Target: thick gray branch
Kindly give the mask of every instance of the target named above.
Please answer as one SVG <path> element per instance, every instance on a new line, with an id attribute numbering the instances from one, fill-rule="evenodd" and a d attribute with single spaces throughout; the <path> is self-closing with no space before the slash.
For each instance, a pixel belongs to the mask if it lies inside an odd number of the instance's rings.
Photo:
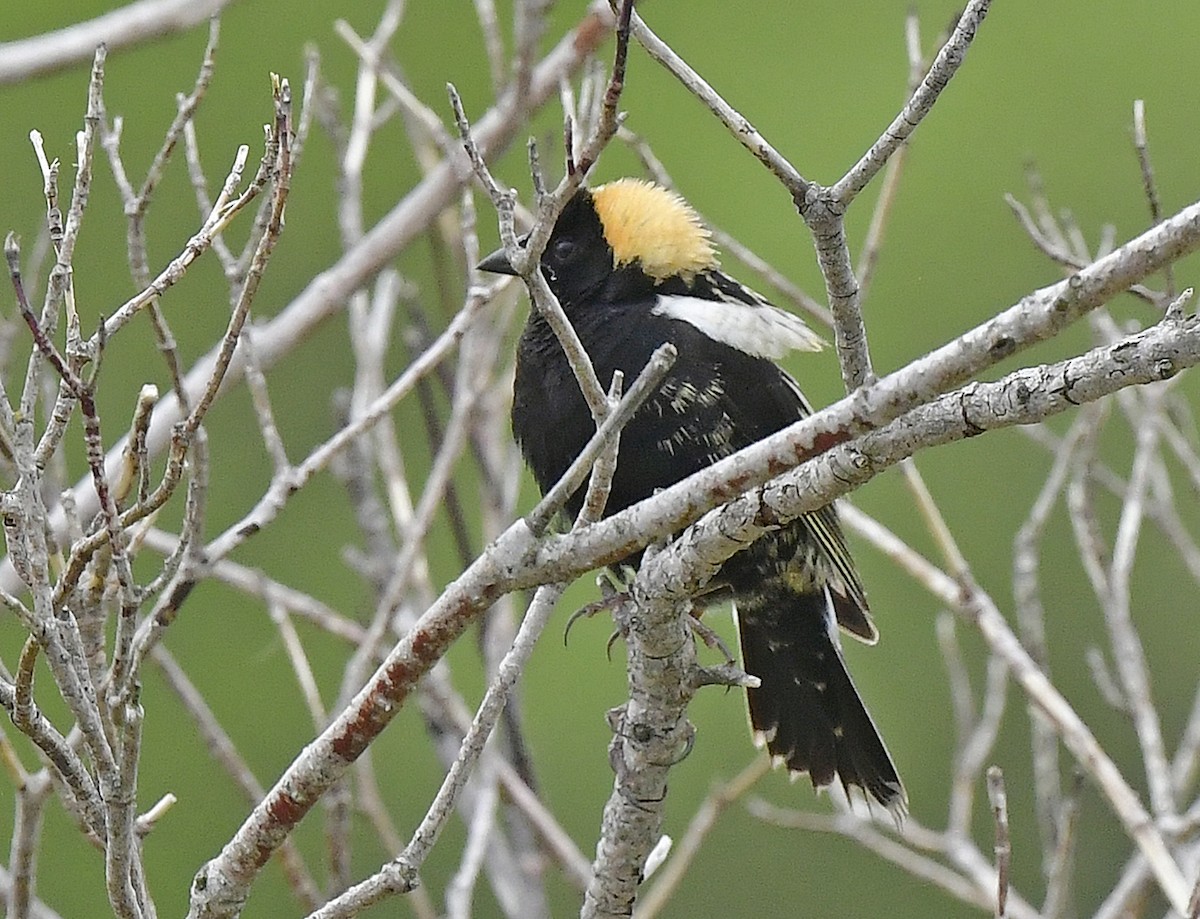
<path id="1" fill-rule="evenodd" d="M 1041 289 L 956 339 L 790 427 L 664 490 L 655 499 L 633 506 L 575 535 L 547 539 L 538 550 L 537 565 L 556 572 L 576 559 L 592 558 L 595 565 L 612 563 L 649 542 L 688 525 L 713 506 L 732 499 L 832 445 L 882 427 L 908 411 L 1026 347 L 1054 336 L 1069 324 L 1159 268 L 1200 247 L 1200 203 L 1195 203 L 1131 242 L 1065 280 Z"/>

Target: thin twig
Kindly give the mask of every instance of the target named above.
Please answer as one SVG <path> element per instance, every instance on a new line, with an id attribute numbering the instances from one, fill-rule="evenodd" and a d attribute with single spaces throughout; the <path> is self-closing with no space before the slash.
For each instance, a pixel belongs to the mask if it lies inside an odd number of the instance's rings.
<path id="1" fill-rule="evenodd" d="M 1157 186 L 1149 151 L 1145 117 L 1145 104 L 1143 99 L 1135 99 L 1133 106 L 1133 143 L 1141 171 L 1143 188 L 1152 223 L 1158 223 L 1162 218 L 1161 206 L 1159 200 Z M 1168 265 L 1164 271 L 1165 290 L 1164 294 L 1167 300 L 1174 299 L 1176 290 L 1173 267 Z"/>
<path id="2" fill-rule="evenodd" d="M 627 393 L 605 419 L 577 457 L 559 480 L 525 518 L 526 524 L 535 535 L 542 534 L 553 518 L 579 488 L 599 456 L 611 443 L 649 396 L 653 394 L 673 365 L 677 350 L 669 342 L 660 346 L 654 353 Z"/>
<path id="3" fill-rule="evenodd" d="M 833 199 L 844 206 L 849 204 L 880 170 L 893 154 L 908 138 L 932 108 L 937 99 L 964 61 L 968 49 L 990 7 L 990 0 L 972 0 L 964 9 L 953 32 L 936 56 L 926 75 L 905 106 L 879 138 L 863 156 L 832 188 Z"/>
<path id="4" fill-rule="evenodd" d="M 656 874 L 654 886 L 639 898 L 636 916 L 640 919 L 652 919 L 661 912 L 678 889 L 708 836 L 722 815 L 731 805 L 744 798 L 760 779 L 770 771 L 771 765 L 769 757 L 759 755 L 733 778 L 713 788 L 692 817 L 682 838 L 673 848 L 670 858 Z"/>
<path id="5" fill-rule="evenodd" d="M 999 767 L 993 766 L 987 770 L 987 788 L 993 816 L 995 837 L 994 849 L 997 877 L 996 905 L 994 914 L 997 919 L 1006 919 L 1009 890 L 1009 876 L 1012 848 L 1009 830 L 1007 798 L 1003 774 Z"/>

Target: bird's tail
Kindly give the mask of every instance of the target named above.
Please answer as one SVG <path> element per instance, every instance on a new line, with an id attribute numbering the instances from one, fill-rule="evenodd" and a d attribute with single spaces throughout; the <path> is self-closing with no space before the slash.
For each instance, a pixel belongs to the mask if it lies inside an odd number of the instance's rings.
<path id="1" fill-rule="evenodd" d="M 907 811 L 907 796 L 891 758 L 848 673 L 841 651 L 829 588 L 801 593 L 790 590 L 771 591 L 737 600 L 737 617 L 745 671 L 761 680 L 759 688 L 747 690 L 750 720 L 756 742 L 793 772 L 808 773 L 815 788 L 830 785 L 836 776 L 846 788 L 857 785 L 891 812 L 899 823 Z"/>

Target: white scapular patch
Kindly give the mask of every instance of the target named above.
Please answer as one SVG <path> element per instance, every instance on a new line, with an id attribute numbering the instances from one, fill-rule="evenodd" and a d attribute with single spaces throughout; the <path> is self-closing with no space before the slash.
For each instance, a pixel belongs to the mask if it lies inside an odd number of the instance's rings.
<path id="1" fill-rule="evenodd" d="M 769 304 L 752 305 L 726 300 L 717 301 L 685 295 L 659 295 L 652 313 L 686 322 L 712 339 L 754 356 L 776 360 L 793 350 L 818 351 L 824 347 L 824 341 L 797 316 Z"/>

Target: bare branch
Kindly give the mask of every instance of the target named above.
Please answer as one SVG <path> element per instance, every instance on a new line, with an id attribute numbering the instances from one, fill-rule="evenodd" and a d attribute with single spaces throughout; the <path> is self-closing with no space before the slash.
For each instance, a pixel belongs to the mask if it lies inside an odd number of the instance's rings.
<path id="1" fill-rule="evenodd" d="M 1007 915 L 1007 903 L 1009 892 L 1009 876 L 1012 848 L 1008 820 L 1007 795 L 1002 771 L 994 765 L 987 770 L 987 786 L 989 800 L 991 804 L 995 829 L 995 854 L 997 873 L 997 887 L 995 915 L 996 919 L 1004 919 Z"/>
<path id="2" fill-rule="evenodd" d="M 423 232 L 453 198 L 464 183 L 464 162 L 445 161 L 425 178 L 363 237 L 362 243 L 319 274 L 297 298 L 270 321 L 257 328 L 255 337 L 261 369 L 267 371 L 308 337 L 317 326 L 341 310 L 349 293 L 361 286 Z M 605 2 L 594 2 L 575 29 L 571 30 L 535 68 L 530 90 L 530 105 L 535 107 L 556 93 L 560 78 L 576 69 L 608 32 L 613 20 Z M 503 148 L 520 128 L 521 121 L 509 117 L 507 103 L 502 102 L 474 124 L 474 136 L 481 149 L 490 154 Z M 159 405 L 146 440 L 149 456 L 160 456 L 169 445 L 173 425 L 185 416 L 175 398 L 169 395 Z M 214 350 L 201 357 L 184 378 L 189 399 L 195 399 L 209 380 L 218 353 Z M 76 504 L 82 517 L 95 513 L 96 503 L 85 482 L 76 485 Z M 242 370 L 235 361 L 226 374 L 224 392 L 240 379 Z M 14 590 L 11 566 L 0 562 L 0 584 Z M 65 516 L 56 509 L 50 521 L 56 533 L 65 525 Z M 118 443 L 110 453 L 110 462 L 116 463 L 124 443 Z"/>
<path id="3" fill-rule="evenodd" d="M 933 61 L 925 57 L 915 13 L 906 22 L 908 101 L 871 147 L 832 187 L 810 181 L 645 25 L 629 0 L 596 0 L 542 58 L 561 16 L 544 0 L 518 0 L 509 14 L 491 0 L 475 0 L 474 62 L 497 98 L 473 125 L 452 92 L 457 131 L 417 94 L 429 74 L 406 74 L 392 50 L 407 47 L 405 0 L 389 0 L 366 31 L 335 23 L 356 71 L 344 87 L 308 52 L 303 108 L 292 123 L 287 82 L 279 81 L 265 153 L 247 182 L 243 147 L 220 188 L 205 175 L 198 107 L 213 81 L 218 27 L 140 167 L 141 127 L 105 112 L 105 47 L 93 56 L 82 129 L 67 152 L 33 131 L 27 199 L 37 206 L 36 243 L 6 252 L 16 310 L 0 323 L 0 513 L 7 549 L 0 568 L 0 605 L 23 635 L 0 667 L 0 705 L 22 738 L 0 733 L 0 763 L 14 790 L 9 865 L 0 869 L 0 891 L 14 916 L 45 916 L 61 879 L 37 876 L 45 816 L 60 802 L 84 840 L 102 854 L 106 900 L 121 919 L 157 915 L 143 856 L 173 812 L 171 793 L 138 808 L 157 733 L 141 734 L 147 656 L 250 814 L 194 879 L 188 916 L 206 919 L 239 915 L 274 855 L 302 915 L 348 916 L 392 896 L 417 919 L 467 915 L 488 896 L 510 919 L 544 919 L 563 879 L 592 916 L 660 915 L 731 803 L 745 798 L 771 764 L 761 756 L 707 798 L 677 842 L 665 833 L 666 787 L 696 738 L 686 707 L 700 687 L 754 682 L 733 663 L 701 667 L 694 638 L 720 639 L 689 613 L 731 554 L 903 462 L 930 559 L 851 506 L 840 518 L 931 595 L 956 730 L 940 829 L 918 808 L 900 833 L 858 802 L 831 794 L 826 815 L 749 804 L 756 818 L 841 836 L 970 907 L 1014 919 L 1061 919 L 1078 914 L 1076 869 L 1085 809 L 1100 804 L 1125 849 L 1093 919 L 1117 919 L 1162 899 L 1174 915 L 1195 911 L 1200 813 L 1192 788 L 1200 761 L 1200 690 L 1156 669 L 1137 606 L 1147 549 L 1171 554 L 1200 585 L 1200 548 L 1188 511 L 1200 487 L 1200 427 L 1177 375 L 1200 362 L 1200 321 L 1173 291 L 1172 263 L 1200 248 L 1200 202 L 1164 214 L 1140 102 L 1134 105 L 1133 142 L 1152 227 L 1119 247 L 1113 221 L 1098 229 L 1051 204 L 1035 172 L 1017 215 L 1032 240 L 1066 275 L 882 378 L 875 376 L 862 307 L 895 208 L 910 136 L 955 74 L 989 6 L 971 0 Z M 639 377 L 599 378 L 540 270 L 540 249 L 615 133 L 662 185 L 672 179 L 647 142 L 622 128 L 630 37 L 668 68 L 785 187 L 815 244 L 828 310 L 754 252 L 713 227 L 714 239 L 790 303 L 833 327 L 846 397 L 636 505 L 604 517 L 622 426 L 659 384 L 674 355 L 662 348 Z M 630 700 L 610 712 L 613 783 L 592 862 L 550 809 L 559 777 L 542 760 L 520 687 L 535 642 L 566 584 L 609 565 L 601 590 L 628 648 Z M 253 775 L 254 740 L 208 702 L 162 642 L 180 612 L 232 594 L 258 612 L 273 654 L 301 685 L 291 698 L 316 731 L 268 789 Z M 561 482 L 522 518 L 527 480 L 509 430 L 518 285 L 485 283 L 475 225 L 479 186 L 497 206 L 505 252 L 559 338 L 594 415 L 596 434 Z M 947 482 L 922 479 L 908 460 L 924 448 L 1027 424 L 1047 477 L 1013 545 L 1013 609 L 1003 611 L 973 576 L 969 544 L 937 506 Z M 325 210 L 340 253 L 323 264 L 300 252 L 299 293 L 251 330 L 248 312 L 283 224 L 285 195 L 312 115 L 332 140 L 337 208 Z M 245 506 L 222 504 L 217 535 L 207 534 L 210 496 L 231 497 L 209 455 L 208 413 L 244 377 L 271 466 Z M 1041 872 L 1024 892 L 1014 871 L 1007 805 L 998 769 L 998 738 L 1011 736 L 1010 686 L 1030 715 Z M 348 382 L 335 393 L 331 434 L 271 376 L 325 320 L 346 310 Z M 413 699 L 415 723 L 445 778 L 422 817 L 387 791 L 382 750 L 370 747 Z M 297 495 L 331 522 L 304 539 L 341 540 L 343 518 L 358 526 L 349 545 L 322 545 L 347 571 L 304 589 L 249 541 L 285 537 Z M 92 328 L 97 287 L 75 262 L 85 215 L 125 225 L 134 296 Z M 1044 576 L 1061 524 L 1097 598 L 1088 647 L 1046 632 L 1063 587 Z M 167 317 L 211 249 L 226 278 L 216 302 L 231 309 L 220 342 L 176 341 Z M 149 320 L 164 358 L 169 387 L 100 392 Z M 185 164 L 199 212 L 189 240 L 149 239 Z M 1039 364 L 1011 359 L 1082 319 L 1096 346 Z M 523 209 L 505 183 L 517 160 L 499 158 L 520 132 L 549 127 L 527 147 L 534 207 Z M 312 809 L 322 809 L 327 885 L 318 886 L 294 835 Z M 107 155 L 124 215 L 95 215 L 92 177 L 96 140 Z M 852 260 L 846 209 L 883 171 L 860 258 Z M 1086 661 L 1098 687 L 1076 707 L 1050 677 L 1051 654 L 1062 672 Z M 177 0 L 144 0 L 81 29 L 124 20 L 123 42 L 149 40 L 126 16 L 165 17 Z M 447 885 L 428 859 L 456 818 L 462 831 Z M 548 524 L 588 482 L 582 513 L 569 533 Z M 1145 330 L 1114 299 L 1126 291 L 1155 305 Z M 72 56 L 66 32 L 41 37 L 51 66 Z M 1100 744 L 1122 729 L 1141 759 L 1127 762 Z M 478 680 L 458 663 L 477 653 L 486 690 L 477 712 Z M 68 490 L 71 456 L 87 461 L 86 477 Z M 0 84 L 20 49 L 0 44 Z M 360 881 L 353 866 L 374 852 L 377 871 Z M 168 162 L 182 137 L 186 161 L 173 177 Z M 545 151 L 566 150 L 561 182 Z M 325 471 L 344 488 L 328 507 Z M 616 33 L 610 74 L 598 51 Z M 420 179 L 396 196 L 394 184 L 415 170 Z M 254 213 L 243 233 L 231 224 L 240 210 Z M 632 555 L 641 569 L 614 587 Z M 448 650 L 468 630 L 475 646 Z M 522 620 L 520 591 L 535 595 Z"/>
<path id="4" fill-rule="evenodd" d="M 849 204 L 880 170 L 891 156 L 907 139 L 932 108 L 938 97 L 960 67 L 970 45 L 990 6 L 990 0 L 972 0 L 964 9 L 953 32 L 935 58 L 928 72 L 906 105 L 880 137 L 855 165 L 831 188 L 833 199 L 844 206 Z"/>
<path id="5" fill-rule="evenodd" d="M 809 182 L 753 126 L 750 122 L 727 102 L 692 68 L 672 49 L 650 29 L 635 10 L 630 18 L 630 33 L 643 47 L 651 57 L 667 69 L 690 92 L 705 104 L 738 141 L 779 179 L 797 201 L 802 200 L 809 190 Z"/>
<path id="6" fill-rule="evenodd" d="M 218 14 L 231 0 L 138 0 L 122 8 L 57 31 L 30 38 L 0 44 L 0 85 L 18 82 L 57 71 L 91 58 L 99 44 L 118 50 L 191 28 Z"/>
<path id="7" fill-rule="evenodd" d="M 1150 215 L 1152 224 L 1157 223 L 1162 219 L 1162 214 L 1154 172 L 1150 157 L 1145 118 L 1145 104 L 1143 99 L 1135 99 L 1133 110 L 1133 142 L 1142 175 L 1143 189 Z M 1164 272 L 1166 284 L 1165 296 L 1169 299 L 1174 299 L 1176 290 L 1173 270 L 1169 265 Z"/>

